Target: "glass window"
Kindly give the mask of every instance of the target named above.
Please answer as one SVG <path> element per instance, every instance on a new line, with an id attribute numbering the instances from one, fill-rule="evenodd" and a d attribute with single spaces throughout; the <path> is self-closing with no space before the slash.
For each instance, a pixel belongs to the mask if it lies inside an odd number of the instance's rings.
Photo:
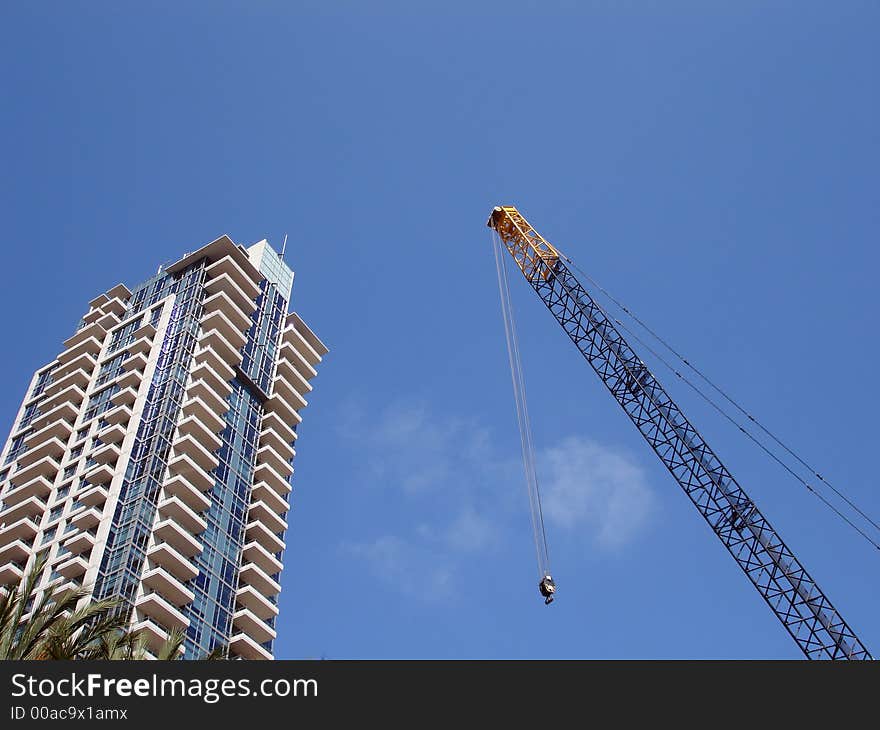
<path id="1" fill-rule="evenodd" d="M 4 464 L 8 464 L 14 461 L 25 449 L 25 439 L 28 434 L 22 434 L 22 435 L 15 437 L 11 443 L 10 448 Z"/>
<path id="2" fill-rule="evenodd" d="M 49 368 L 39 373 L 38 377 L 30 396 L 32 398 L 42 393 L 45 389 L 52 381 L 52 373 L 54 368 Z"/>
<path id="3" fill-rule="evenodd" d="M 18 430 L 24 428 L 31 424 L 41 413 L 38 403 L 32 403 L 26 407 L 18 426 Z"/>

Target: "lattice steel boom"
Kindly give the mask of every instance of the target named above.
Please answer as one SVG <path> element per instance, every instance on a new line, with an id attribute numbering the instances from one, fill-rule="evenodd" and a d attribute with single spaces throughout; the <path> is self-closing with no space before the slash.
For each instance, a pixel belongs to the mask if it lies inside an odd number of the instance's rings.
<path id="1" fill-rule="evenodd" d="M 530 226 L 515 207 L 495 207 L 487 224 L 496 231 L 519 269 L 615 398 L 808 658 L 851 659 L 872 659 L 870 653 L 722 463 L 598 305 L 568 269 L 558 251 Z"/>

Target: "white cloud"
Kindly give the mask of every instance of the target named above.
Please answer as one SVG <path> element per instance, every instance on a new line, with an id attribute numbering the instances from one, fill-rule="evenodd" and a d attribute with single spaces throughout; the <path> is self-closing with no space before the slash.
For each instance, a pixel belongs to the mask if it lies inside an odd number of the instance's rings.
<path id="1" fill-rule="evenodd" d="M 463 509 L 452 523 L 446 529 L 444 536 L 446 543 L 452 548 L 464 552 L 473 552 L 488 548 L 496 542 L 498 528 L 487 518 L 477 513 L 473 507 L 468 506 Z"/>
<path id="2" fill-rule="evenodd" d="M 366 410 L 356 407 L 348 407 L 342 422 L 341 433 L 348 438 L 355 438 L 367 447 L 368 468 L 374 480 L 384 485 L 400 489 L 409 494 L 417 494 L 459 483 L 462 478 L 475 479 L 490 466 L 489 431 L 470 420 L 439 414 L 420 402 L 401 402 L 389 406 L 376 417 L 369 418 Z"/>
<path id="3" fill-rule="evenodd" d="M 655 501 L 642 469 L 624 454 L 583 437 L 567 437 L 556 446 L 541 452 L 538 461 L 541 469 L 542 502 L 544 517 L 551 523 L 567 529 L 587 529 L 600 547 L 617 548 L 631 540 L 644 526 L 654 508 Z"/>
<path id="4" fill-rule="evenodd" d="M 472 419 L 437 413 L 420 403 L 394 404 L 376 414 L 354 407 L 348 409 L 340 431 L 344 438 L 362 446 L 368 483 L 398 492 L 397 515 L 402 508 L 408 517 L 398 525 L 384 523 L 380 536 L 365 536 L 364 541 L 343 545 L 345 553 L 365 562 L 373 574 L 404 594 L 430 600 L 446 599 L 475 555 L 532 537 L 521 533 L 528 507 L 520 457 L 512 442 L 505 452 L 494 446 L 490 431 Z M 655 503 L 643 471 L 627 455 L 586 438 L 569 437 L 538 454 L 539 477 L 549 542 L 553 543 L 553 526 L 592 541 L 598 548 L 615 549 L 631 541 L 647 523 Z"/>
<path id="5" fill-rule="evenodd" d="M 453 584 L 453 571 L 442 558 L 438 560 L 425 546 L 416 544 L 397 536 L 385 535 L 365 543 L 347 543 L 342 546 L 343 552 L 365 561 L 374 575 L 388 585 L 401 593 L 425 600 L 437 600 L 444 599 L 451 595 Z"/>

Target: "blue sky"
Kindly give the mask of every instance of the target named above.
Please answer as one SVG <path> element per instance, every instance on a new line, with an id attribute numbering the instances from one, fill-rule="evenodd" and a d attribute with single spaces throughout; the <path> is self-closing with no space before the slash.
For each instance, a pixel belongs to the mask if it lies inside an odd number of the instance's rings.
<path id="1" fill-rule="evenodd" d="M 3 338 L 13 344 L 1 362 L 0 423 L 10 424 L 31 371 L 53 358 L 92 297 L 118 281 L 135 284 L 165 262 L 226 232 L 239 243 L 290 236 L 286 259 L 295 270 L 294 307 L 330 346 L 300 434 L 276 654 L 281 658 L 528 657 L 798 658 L 791 640 L 523 280 L 512 281 L 559 599 L 548 609 L 539 599 L 494 267 L 485 218 L 495 203 L 516 204 L 538 229 L 638 312 L 872 513 L 880 513 L 876 482 L 876 282 L 880 165 L 878 5 L 849 2 L 443 3 L 440 10 L 407 3 L 156 3 L 6 3 L 0 13 L 2 212 L 6 277 L 0 292 Z M 878 556 L 730 428 L 658 370 L 680 403 L 870 649 L 880 651 Z"/>

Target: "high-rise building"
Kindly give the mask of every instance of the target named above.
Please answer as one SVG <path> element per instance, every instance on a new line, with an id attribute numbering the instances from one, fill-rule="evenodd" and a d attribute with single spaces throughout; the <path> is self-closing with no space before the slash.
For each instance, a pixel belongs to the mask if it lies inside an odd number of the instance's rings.
<path id="1" fill-rule="evenodd" d="M 0 584 L 17 584 L 39 555 L 47 558 L 39 587 L 89 586 L 94 598 L 119 597 L 133 627 L 143 630 L 154 652 L 174 628 L 185 630 L 184 658 L 198 658 L 219 645 L 228 645 L 233 658 L 272 659 L 298 423 L 318 364 L 328 350 L 295 312 L 288 313 L 294 273 L 264 240 L 245 249 L 224 236 L 164 268 L 132 291 L 120 284 L 94 298 L 76 330 L 53 361 L 35 372 L 0 458 Z"/>

